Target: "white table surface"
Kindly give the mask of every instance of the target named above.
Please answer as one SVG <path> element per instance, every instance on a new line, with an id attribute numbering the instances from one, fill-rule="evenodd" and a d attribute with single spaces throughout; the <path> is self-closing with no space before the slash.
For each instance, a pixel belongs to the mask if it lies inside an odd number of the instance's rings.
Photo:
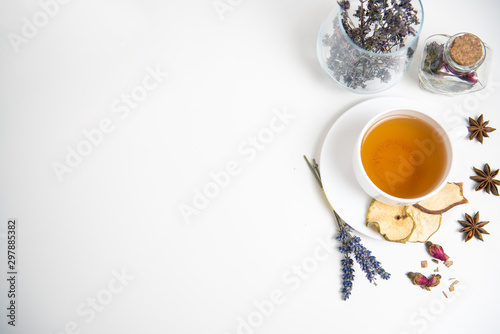
<path id="1" fill-rule="evenodd" d="M 440 267 L 443 283 L 429 293 L 411 285 L 404 273 L 420 270 L 420 260 L 430 260 L 422 245 L 401 245 L 363 237 L 363 244 L 375 254 L 393 278 L 370 286 L 358 266 L 351 300 L 341 301 L 340 259 L 332 216 L 302 156 L 319 157 L 324 137 L 335 120 L 348 108 L 371 97 L 392 96 L 413 98 L 431 104 L 466 124 L 467 117 L 484 114 L 493 127 L 500 128 L 500 66 L 495 66 L 491 91 L 450 98 L 419 89 L 416 61 L 405 79 L 390 90 L 374 95 L 357 95 L 338 88 L 323 74 L 316 57 L 316 39 L 320 25 L 336 1 L 206 1 L 72 0 L 49 8 L 53 15 L 44 21 L 42 6 L 49 0 L 2 1 L 0 7 L 0 197 L 1 333 L 168 333 L 241 334 L 260 333 L 498 333 L 500 225 L 500 198 L 474 190 L 472 166 L 500 168 L 500 129 L 482 144 L 464 138 L 457 141 L 455 181 L 464 182 L 464 192 L 470 203 L 453 210 L 432 240 L 443 245 L 455 264 L 449 268 Z M 424 1 L 425 19 L 416 57 L 419 61 L 424 39 L 433 34 L 468 31 L 477 34 L 495 50 L 500 50 L 500 4 L 495 1 Z M 7 325 L 6 232 L 9 217 L 18 222 L 16 326 Z M 484 243 L 476 239 L 464 243 L 457 220 L 478 211 L 489 223 Z M 212 198 L 204 203 L 195 194 L 211 184 L 213 174 L 228 169 L 233 173 L 218 189 L 211 188 Z M 64 164 L 69 151 L 78 148 L 89 154 L 61 172 L 59 180 L 53 163 Z M 458 278 L 457 290 L 446 300 L 441 292 L 450 284 L 449 278 Z M 108 133 L 93 136 L 95 145 L 87 146 L 85 133 L 100 128 Z M 198 208 L 185 220 L 179 211 L 197 200 Z M 35 30 L 24 27 L 35 18 L 41 26 Z M 260 134 L 267 142 L 254 144 L 252 138 Z M 225 10 L 220 16 L 213 5 L 223 3 Z M 132 92 L 139 100 L 125 102 Z M 12 43 L 13 33 L 25 38 Z M 432 262 L 424 273 L 431 274 L 435 266 Z M 278 120 L 276 113 L 290 115 Z"/>

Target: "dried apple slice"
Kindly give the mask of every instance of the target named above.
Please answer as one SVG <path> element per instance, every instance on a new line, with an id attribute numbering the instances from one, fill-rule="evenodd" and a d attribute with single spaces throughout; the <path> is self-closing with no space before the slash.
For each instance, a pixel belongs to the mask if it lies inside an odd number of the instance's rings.
<path id="1" fill-rule="evenodd" d="M 429 198 L 414 205 L 417 208 L 424 212 L 431 214 L 441 214 L 447 211 L 453 207 L 462 204 L 468 203 L 468 200 L 464 197 L 463 192 L 463 183 L 447 183 L 437 194 Z"/>
<path id="2" fill-rule="evenodd" d="M 415 228 L 410 236 L 407 241 L 410 242 L 426 242 L 433 234 L 439 230 L 441 224 L 442 216 L 441 214 L 430 214 L 422 211 L 414 206 L 407 206 L 406 209 L 407 214 L 412 217 L 415 223 Z"/>
<path id="3" fill-rule="evenodd" d="M 389 241 L 405 243 L 412 233 L 415 227 L 415 224 L 412 217 L 408 215 L 405 209 L 405 206 L 396 206 L 390 205 L 374 200 L 373 200 L 368 210 L 366 222 L 367 226 L 375 226 L 383 237 Z"/>

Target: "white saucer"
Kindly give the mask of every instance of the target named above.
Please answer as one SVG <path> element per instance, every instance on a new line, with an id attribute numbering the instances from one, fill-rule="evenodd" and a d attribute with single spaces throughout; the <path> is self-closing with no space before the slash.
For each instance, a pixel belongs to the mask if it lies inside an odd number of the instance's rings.
<path id="1" fill-rule="evenodd" d="M 368 100 L 358 104 L 343 113 L 332 126 L 325 139 L 321 150 L 320 165 L 321 178 L 325 192 L 332 206 L 343 219 L 353 228 L 364 235 L 378 239 L 383 239 L 379 233 L 373 228 L 369 228 L 365 225 L 367 212 L 371 199 L 360 187 L 355 177 L 352 167 L 352 157 L 355 143 L 365 124 L 373 117 L 390 109 L 412 109 L 428 114 L 435 118 L 440 118 L 434 110 L 427 106 L 416 101 L 403 98 L 383 97 Z"/>

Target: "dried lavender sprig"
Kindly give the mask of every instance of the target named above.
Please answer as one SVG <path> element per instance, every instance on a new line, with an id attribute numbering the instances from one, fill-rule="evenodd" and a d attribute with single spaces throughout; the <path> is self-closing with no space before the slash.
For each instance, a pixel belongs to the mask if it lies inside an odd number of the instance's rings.
<path id="1" fill-rule="evenodd" d="M 346 300 L 350 297 L 352 289 L 354 278 L 355 277 L 354 273 L 354 269 L 352 268 L 353 264 L 353 261 L 347 254 L 344 259 L 341 260 L 341 261 L 343 276 L 342 275 L 343 280 L 342 287 L 341 291 L 343 295 L 343 300 Z"/>
<path id="2" fill-rule="evenodd" d="M 352 285 L 355 277 L 354 272 L 353 265 L 353 261 L 351 257 L 352 251 L 350 244 L 350 238 L 347 232 L 347 228 L 340 228 L 336 239 L 340 241 L 341 245 L 338 247 L 340 252 L 344 254 L 344 259 L 341 260 L 342 270 L 343 273 L 342 278 L 343 279 L 341 291 L 343 295 L 343 300 L 346 300 L 350 297 L 352 289 Z"/>
<path id="3" fill-rule="evenodd" d="M 367 250 L 361 243 L 361 239 L 357 236 L 351 234 L 352 229 L 337 213 L 332 206 L 325 194 L 318 165 L 313 158 L 313 165 L 309 161 L 305 155 L 304 157 L 311 170 L 314 174 L 335 217 L 339 231 L 336 239 L 340 241 L 339 251 L 345 255 L 341 261 L 343 276 L 343 286 L 342 291 L 344 300 L 348 299 L 352 290 L 352 283 L 354 279 L 354 270 L 352 267 L 353 261 L 351 257 L 352 253 L 371 284 L 373 282 L 376 286 L 375 280 L 377 275 L 386 280 L 390 278 L 390 274 L 383 269 L 380 263 L 375 256 L 371 255 L 371 251 Z"/>
<path id="4" fill-rule="evenodd" d="M 357 236 L 351 240 L 352 245 L 351 246 L 355 255 L 355 259 L 359 264 L 362 269 L 365 273 L 367 278 L 371 283 L 375 283 L 376 277 L 378 275 L 383 279 L 390 279 L 390 274 L 385 271 L 381 266 L 380 262 L 372 255 L 371 251 L 367 250 L 361 243 L 361 239 Z"/>
<path id="5" fill-rule="evenodd" d="M 371 283 L 375 283 L 376 275 L 378 275 L 383 279 L 389 279 L 391 275 L 383 269 L 379 261 L 377 261 L 376 257 L 371 255 L 371 251 L 367 250 L 361 243 L 360 237 L 356 236 L 352 236 L 347 232 L 353 230 L 350 226 L 342 220 L 340 221 L 343 227 L 339 229 L 339 234 L 336 238 L 343 243 L 338 249 L 343 253 L 353 253 L 357 262 L 365 273 L 367 278 Z M 341 219 L 337 214 L 336 214 L 336 219 Z"/>

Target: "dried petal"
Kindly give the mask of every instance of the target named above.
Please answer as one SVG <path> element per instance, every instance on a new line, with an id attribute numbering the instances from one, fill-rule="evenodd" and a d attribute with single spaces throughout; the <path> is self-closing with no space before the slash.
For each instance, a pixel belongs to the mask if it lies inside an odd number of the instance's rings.
<path id="1" fill-rule="evenodd" d="M 481 170 L 473 166 L 474 171 L 480 176 L 484 178 L 488 177 L 487 176 L 484 171 Z M 488 165 L 487 163 L 486 165 Z M 486 169 L 486 166 L 485 167 Z"/>
<path id="2" fill-rule="evenodd" d="M 470 223 L 466 221 L 457 221 L 464 227 L 466 227 L 464 228 L 470 227 Z"/>
<path id="3" fill-rule="evenodd" d="M 484 169 L 484 173 L 488 175 L 491 174 L 491 169 L 489 165 L 490 164 L 485 164 Z"/>
<path id="4" fill-rule="evenodd" d="M 489 234 L 487 235 L 491 234 L 482 228 L 477 228 L 477 230 L 483 234 Z"/>
<path id="5" fill-rule="evenodd" d="M 428 252 L 429 252 L 431 256 L 442 261 L 446 261 L 447 259 L 443 249 L 440 245 L 434 244 L 432 242 L 428 241 L 426 244 Z"/>
<path id="6" fill-rule="evenodd" d="M 492 172 L 490 172 L 490 177 L 493 178 L 497 176 L 500 170 L 498 169 Z"/>
<path id="7" fill-rule="evenodd" d="M 484 221 L 486 222 L 481 222 L 476 224 L 477 228 L 481 228 L 488 224 L 490 222 L 488 221 Z"/>
<path id="8" fill-rule="evenodd" d="M 437 274 L 438 275 L 434 274 L 428 280 L 426 287 L 434 287 L 440 284 L 441 275 Z"/>
<path id="9" fill-rule="evenodd" d="M 497 188 L 493 183 L 489 183 L 489 185 L 491 189 L 490 188 L 491 192 L 492 193 L 494 194 L 492 195 L 498 196 L 500 195 L 498 190 Z"/>
<path id="10" fill-rule="evenodd" d="M 428 281 L 427 277 L 420 273 L 415 273 L 411 272 L 406 275 L 413 281 L 411 282 L 415 285 L 424 286 L 428 283 Z"/>

